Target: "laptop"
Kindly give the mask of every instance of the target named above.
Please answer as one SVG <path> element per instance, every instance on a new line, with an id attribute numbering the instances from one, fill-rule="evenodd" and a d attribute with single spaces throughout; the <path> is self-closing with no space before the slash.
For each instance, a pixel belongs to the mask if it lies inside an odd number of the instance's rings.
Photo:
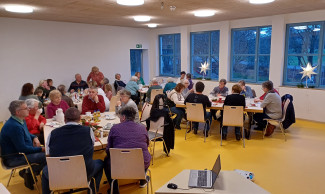
<path id="1" fill-rule="evenodd" d="M 213 170 L 191 170 L 190 173 L 188 186 L 192 188 L 213 188 L 213 186 L 221 169 L 220 154 L 219 154 L 217 159 L 212 169 Z"/>

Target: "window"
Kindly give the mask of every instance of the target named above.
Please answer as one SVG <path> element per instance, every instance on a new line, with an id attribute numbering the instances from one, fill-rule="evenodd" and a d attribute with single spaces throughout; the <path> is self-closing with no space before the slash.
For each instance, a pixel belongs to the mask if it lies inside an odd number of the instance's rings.
<path id="1" fill-rule="evenodd" d="M 131 72 L 131 76 L 134 76 L 136 72 L 140 72 L 142 76 L 142 49 L 130 49 L 130 56 Z"/>
<path id="2" fill-rule="evenodd" d="M 310 22 L 312 23 L 289 24 L 287 25 L 286 38 L 285 62 L 284 71 L 284 85 L 291 85 L 306 84 L 306 78 L 302 79 L 302 74 L 299 72 L 303 72 L 301 67 L 305 67 L 309 62 L 312 67 L 318 66 L 314 71 L 318 75 L 312 75 L 310 80 L 308 77 L 308 86 L 319 87 L 325 87 L 325 49 L 324 36 L 325 38 L 324 29 L 324 22 Z"/>
<path id="3" fill-rule="evenodd" d="M 209 79 L 218 80 L 219 76 L 219 31 L 211 31 L 207 32 L 199 32 L 191 33 L 191 68 L 192 78 L 201 78 L 203 77 L 203 73 L 204 72 L 200 73 L 201 69 L 200 70 L 201 64 L 205 63 L 206 61 L 209 65 L 210 63 L 209 69 L 204 76 L 204 78 Z"/>
<path id="4" fill-rule="evenodd" d="M 232 29 L 232 37 L 231 68 L 231 81 L 247 80 L 245 82 L 256 83 L 263 82 L 269 80 L 269 70 L 270 56 L 271 40 L 272 28 L 268 26 L 263 27 L 254 27 L 248 28 Z"/>
<path id="5" fill-rule="evenodd" d="M 165 76 L 178 77 L 180 72 L 181 72 L 181 68 L 180 47 L 180 34 L 170 34 L 166 35 L 159 35 L 159 42 L 160 72 L 160 76 Z"/>

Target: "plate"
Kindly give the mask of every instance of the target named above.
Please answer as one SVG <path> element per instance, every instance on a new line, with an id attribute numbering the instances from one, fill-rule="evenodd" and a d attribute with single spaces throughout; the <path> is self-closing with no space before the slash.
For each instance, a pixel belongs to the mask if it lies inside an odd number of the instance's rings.
<path id="1" fill-rule="evenodd" d="M 114 116 L 106 116 L 106 118 L 105 116 L 106 120 L 113 120 L 117 118 Z"/>

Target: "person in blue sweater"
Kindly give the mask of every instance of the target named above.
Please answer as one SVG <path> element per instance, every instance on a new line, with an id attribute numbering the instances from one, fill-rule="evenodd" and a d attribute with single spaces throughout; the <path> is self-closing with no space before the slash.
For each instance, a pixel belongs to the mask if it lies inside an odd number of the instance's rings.
<path id="1" fill-rule="evenodd" d="M 95 178 L 97 191 L 98 191 L 100 183 L 102 177 L 104 164 L 102 160 L 93 160 L 93 156 L 95 139 L 92 129 L 89 127 L 79 125 L 80 117 L 80 112 L 77 108 L 71 107 L 65 113 L 65 119 L 66 125 L 59 128 L 54 129 L 49 135 L 47 139 L 46 146 L 46 154 L 52 157 L 72 156 L 79 155 L 83 155 L 85 161 L 87 176 L 89 181 L 93 177 Z M 49 186 L 48 170 L 47 166 L 43 169 L 42 182 L 42 193 L 45 194 L 51 193 Z M 94 192 L 94 187 L 92 182 L 91 187 Z"/>
<path id="2" fill-rule="evenodd" d="M 46 164 L 46 159 L 44 151 L 44 147 L 41 147 L 40 142 L 37 136 L 30 134 L 27 127 L 26 123 L 27 122 L 23 119 L 29 115 L 29 110 L 26 103 L 20 100 L 15 100 L 10 103 L 9 108 L 11 115 L 9 119 L 2 128 L 0 136 L 1 153 L 4 157 L 4 164 L 10 167 L 14 167 L 26 164 L 26 161 L 23 155 L 19 155 L 18 153 L 25 153 L 30 163 L 38 164 L 33 167 L 33 172 L 37 175 L 39 175 L 41 171 Z M 34 182 L 30 170 L 23 170 L 19 172 L 19 175 L 23 177 L 25 181 L 25 186 L 33 191 L 34 187 Z"/>
<path id="3" fill-rule="evenodd" d="M 166 92 L 170 92 L 171 91 L 176 87 L 176 83 L 174 82 L 173 78 L 169 77 L 167 79 L 167 83 L 164 88 L 163 93 L 166 94 Z"/>

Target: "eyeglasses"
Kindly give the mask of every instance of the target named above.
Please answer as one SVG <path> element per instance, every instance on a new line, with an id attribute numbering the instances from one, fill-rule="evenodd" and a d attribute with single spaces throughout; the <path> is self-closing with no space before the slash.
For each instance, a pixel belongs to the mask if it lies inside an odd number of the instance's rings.
<path id="1" fill-rule="evenodd" d="M 21 109 L 17 109 L 20 111 L 21 110 L 30 110 L 27 106 L 26 108 Z"/>

